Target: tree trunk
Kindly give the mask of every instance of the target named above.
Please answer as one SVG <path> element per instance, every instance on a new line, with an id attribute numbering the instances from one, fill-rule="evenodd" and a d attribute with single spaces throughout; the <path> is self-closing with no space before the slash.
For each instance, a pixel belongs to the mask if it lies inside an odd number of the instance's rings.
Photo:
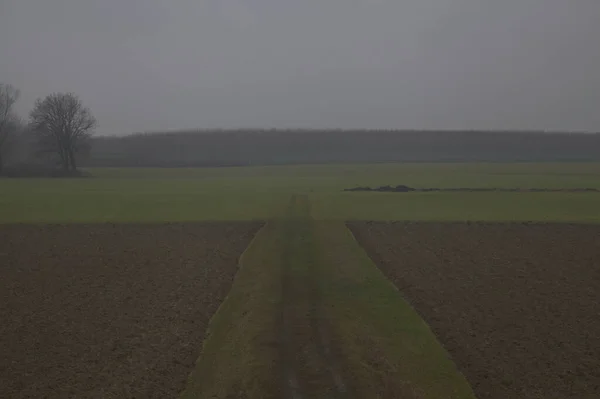
<path id="1" fill-rule="evenodd" d="M 0 175 L 2 174 L 3 170 L 3 166 L 4 166 L 3 162 L 4 162 L 2 155 L 2 153 L 0 150 Z"/>
<path id="2" fill-rule="evenodd" d="M 57 150 L 59 157 L 60 164 L 62 168 L 64 171 L 68 171 L 69 169 L 68 153 L 67 153 L 62 144 L 59 140 L 57 146 Z"/>
<path id="3" fill-rule="evenodd" d="M 73 150 L 69 148 L 68 152 L 69 156 L 69 160 L 71 171 L 76 171 L 76 161 Z"/>
<path id="4" fill-rule="evenodd" d="M 62 167 L 64 171 L 68 171 L 69 169 L 70 164 L 68 158 L 68 156 L 65 152 L 61 157 L 61 159 Z"/>

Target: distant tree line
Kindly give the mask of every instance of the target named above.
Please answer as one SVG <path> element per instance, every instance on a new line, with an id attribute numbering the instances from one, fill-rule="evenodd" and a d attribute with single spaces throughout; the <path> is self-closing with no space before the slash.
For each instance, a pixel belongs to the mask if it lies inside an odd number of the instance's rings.
<path id="1" fill-rule="evenodd" d="M 158 167 L 238 166 L 259 165 L 376 162 L 479 162 L 552 161 L 600 161 L 600 134 L 524 132 L 447 131 L 309 130 L 246 130 L 187 131 L 163 133 L 143 133 L 117 137 L 97 137 L 93 139 L 93 150 L 85 162 L 85 166 Z"/>
<path id="2" fill-rule="evenodd" d="M 89 154 L 92 134 L 96 125 L 96 120 L 88 108 L 84 106 L 78 97 L 72 93 L 54 93 L 36 101 L 26 123 L 17 114 L 14 107 L 19 98 L 19 91 L 10 85 L 0 83 L 0 175 L 48 175 L 52 174 L 65 175 L 77 174 L 78 161 L 84 156 Z"/>
<path id="3" fill-rule="evenodd" d="M 469 162 L 562 161 L 600 161 L 600 133 L 568 133 L 477 131 L 409 131 L 377 130 L 278 130 L 272 129 L 202 130 L 161 133 L 140 133 L 123 136 L 92 137 L 97 120 L 74 93 L 54 93 L 36 101 L 26 120 L 21 119 L 14 110 L 20 92 L 10 85 L 0 84 L 0 174 L 9 175 L 52 173 L 63 175 L 76 175 L 78 166 L 97 167 L 184 167 L 264 165 L 375 162 Z"/>

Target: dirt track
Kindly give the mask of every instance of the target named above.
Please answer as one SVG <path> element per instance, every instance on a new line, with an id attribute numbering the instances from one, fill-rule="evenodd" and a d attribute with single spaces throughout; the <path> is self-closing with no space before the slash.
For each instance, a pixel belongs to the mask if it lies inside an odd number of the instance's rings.
<path id="1" fill-rule="evenodd" d="M 210 318 L 228 291 L 236 270 L 238 258 L 260 226 L 256 223 L 205 223 L 197 224 L 136 225 L 0 226 L 0 398 L 114 398 L 162 398 L 177 397 L 194 365 Z"/>
<path id="2" fill-rule="evenodd" d="M 306 196 L 293 196 L 289 204 L 287 220 L 281 234 L 284 240 L 281 262 L 282 272 L 282 290 L 281 311 L 279 323 L 280 341 L 280 358 L 283 375 L 283 397 L 287 399 L 318 398 L 349 398 L 347 385 L 338 364 L 333 346 L 330 329 L 323 316 L 323 306 L 319 284 L 319 277 L 317 255 L 314 248 L 314 226 L 310 218 L 310 203 Z"/>
<path id="3" fill-rule="evenodd" d="M 600 398 L 600 226 L 541 224 L 377 223 L 349 223 L 351 230 L 373 259 L 427 321 L 470 382 L 479 399 L 533 398 Z"/>

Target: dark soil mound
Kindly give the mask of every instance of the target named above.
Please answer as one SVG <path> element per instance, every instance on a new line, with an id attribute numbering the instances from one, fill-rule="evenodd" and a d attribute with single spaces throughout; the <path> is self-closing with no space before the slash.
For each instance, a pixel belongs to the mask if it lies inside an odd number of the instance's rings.
<path id="1" fill-rule="evenodd" d="M 486 188 L 488 187 L 476 188 L 461 187 L 457 188 L 414 188 L 403 185 L 392 186 L 387 185 L 375 188 L 367 187 L 360 187 L 345 189 L 342 191 L 358 191 L 381 192 L 571 192 L 575 193 L 586 192 L 600 192 L 600 190 L 595 188 Z"/>
<path id="2" fill-rule="evenodd" d="M 344 191 L 368 191 L 391 192 L 407 192 L 416 191 L 416 189 L 403 185 L 391 186 L 387 185 L 385 186 L 381 186 L 376 188 L 364 187 L 359 187 L 347 189 L 344 189 Z"/>

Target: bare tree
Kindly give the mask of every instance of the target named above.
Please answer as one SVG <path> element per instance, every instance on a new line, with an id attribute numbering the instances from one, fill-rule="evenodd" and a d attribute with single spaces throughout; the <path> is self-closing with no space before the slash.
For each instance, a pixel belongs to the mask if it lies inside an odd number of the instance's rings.
<path id="1" fill-rule="evenodd" d="M 14 105 L 18 99 L 19 95 L 19 91 L 12 86 L 3 84 L 0 83 L 0 173 L 2 172 L 4 165 L 4 157 L 6 156 L 13 137 L 18 131 L 20 124 L 20 120 L 13 110 Z"/>
<path id="2" fill-rule="evenodd" d="M 97 122 L 88 108 L 83 106 L 78 96 L 71 93 L 54 93 L 43 99 L 38 99 L 30 115 L 30 128 L 36 137 L 40 152 L 47 153 L 53 153 L 58 155 L 62 168 L 67 171 L 75 171 L 77 167 L 76 154 L 89 150 L 90 139 Z"/>

